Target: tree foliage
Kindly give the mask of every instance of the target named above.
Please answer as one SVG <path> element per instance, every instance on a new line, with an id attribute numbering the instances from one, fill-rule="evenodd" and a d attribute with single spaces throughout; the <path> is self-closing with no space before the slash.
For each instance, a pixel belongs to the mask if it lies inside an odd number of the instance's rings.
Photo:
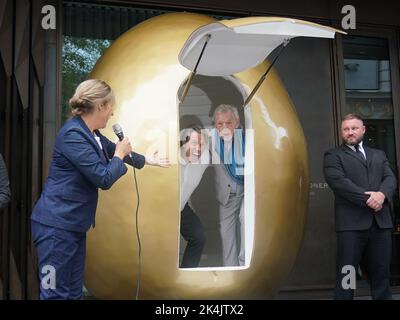
<path id="1" fill-rule="evenodd" d="M 104 52 L 111 44 L 111 40 L 82 38 L 67 36 L 65 36 L 62 51 L 62 122 L 66 121 L 70 114 L 68 102 L 74 93 L 75 89 L 79 83 L 85 80 L 95 65 L 95 64 Z"/>

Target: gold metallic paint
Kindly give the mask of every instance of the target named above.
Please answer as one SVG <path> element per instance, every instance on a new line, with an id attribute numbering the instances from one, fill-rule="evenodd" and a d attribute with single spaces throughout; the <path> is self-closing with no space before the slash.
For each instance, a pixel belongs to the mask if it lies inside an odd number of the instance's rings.
<path id="1" fill-rule="evenodd" d="M 216 21 L 208 16 L 186 13 L 176 13 L 164 15 L 147 20 L 119 37 L 105 53 L 92 72 L 91 77 L 106 80 L 114 90 L 118 101 L 114 115 L 103 133 L 114 140 L 111 124 L 118 122 L 133 142 L 136 152 L 143 153 L 158 140 L 164 144 L 171 144 L 170 160 L 176 164 L 167 169 L 146 166 L 137 172 L 140 196 L 139 224 L 142 247 L 141 299 L 238 299 L 267 298 L 277 291 L 292 268 L 302 240 L 308 196 L 308 163 L 304 135 L 288 95 L 274 70 L 269 74 L 250 104 L 255 138 L 255 238 L 252 257 L 249 269 L 232 271 L 191 271 L 179 269 L 179 167 L 177 163 L 178 145 L 178 89 L 191 72 L 179 64 L 178 55 L 185 41 L 197 27 Z M 109 191 L 100 191 L 96 222 L 96 228 L 89 231 L 85 277 L 85 285 L 95 297 L 106 299 L 134 299 L 136 290 L 138 251 L 138 244 L 135 232 L 135 211 L 137 203 L 132 168 Z M 235 75 L 248 94 L 267 67 L 267 62 L 254 68 Z"/>

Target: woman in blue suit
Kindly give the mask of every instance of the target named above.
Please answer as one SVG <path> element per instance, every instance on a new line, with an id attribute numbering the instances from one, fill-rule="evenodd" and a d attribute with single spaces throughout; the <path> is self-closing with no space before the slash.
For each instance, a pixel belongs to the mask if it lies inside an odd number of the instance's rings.
<path id="1" fill-rule="evenodd" d="M 31 218 L 32 222 L 32 238 L 37 249 L 40 284 L 40 299 L 81 299 L 82 293 L 86 243 L 86 233 L 90 227 L 95 225 L 95 215 L 98 197 L 98 189 L 107 190 L 122 176 L 128 171 L 125 162 L 139 169 L 146 164 L 169 167 L 168 159 L 152 159 L 148 161 L 141 155 L 133 152 L 128 137 L 115 144 L 100 133 L 99 129 L 106 127 L 108 121 L 113 114 L 115 99 L 112 89 L 104 81 L 92 79 L 83 82 L 78 86 L 73 97 L 69 101 L 73 117 L 62 127 L 56 139 L 53 155 L 48 177 L 42 193 L 33 210 Z"/>

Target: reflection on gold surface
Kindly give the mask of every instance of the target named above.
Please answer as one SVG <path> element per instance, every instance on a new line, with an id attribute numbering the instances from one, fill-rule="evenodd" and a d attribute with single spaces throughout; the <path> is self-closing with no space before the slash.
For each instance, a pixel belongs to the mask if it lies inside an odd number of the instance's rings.
<path id="1" fill-rule="evenodd" d="M 179 146 L 178 103 L 178 90 L 191 72 L 179 64 L 178 55 L 187 38 L 196 28 L 216 20 L 203 15 L 184 13 L 159 15 L 138 25 L 118 38 L 98 62 L 90 77 L 103 79 L 111 85 L 117 97 L 116 109 L 107 129 L 102 132 L 114 141 L 111 125 L 118 122 L 132 141 L 136 152 L 144 153 L 157 149 L 168 155 L 174 164 L 168 169 L 146 167 L 137 172 L 140 196 L 139 225 L 142 247 L 142 269 L 140 299 L 159 299 L 268 298 L 277 290 L 292 268 L 302 240 L 309 185 L 306 148 L 304 136 L 288 95 L 275 72 L 271 72 L 250 103 L 251 120 L 254 131 L 255 201 L 253 247 L 249 267 L 243 270 L 188 271 L 179 269 L 179 166 L 177 159 Z M 136 290 L 138 250 L 135 228 L 136 197 L 132 169 L 108 191 L 100 193 L 95 229 L 89 232 L 85 284 L 89 291 L 98 298 L 123 299 L 134 299 Z M 267 62 L 233 76 L 248 95 L 266 69 Z"/>

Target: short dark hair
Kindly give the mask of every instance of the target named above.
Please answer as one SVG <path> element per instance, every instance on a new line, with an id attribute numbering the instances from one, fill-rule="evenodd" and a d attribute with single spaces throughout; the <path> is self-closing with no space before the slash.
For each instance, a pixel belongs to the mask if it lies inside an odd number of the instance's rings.
<path id="1" fill-rule="evenodd" d="M 202 134 L 202 132 L 204 129 L 205 128 L 201 125 L 197 124 L 194 124 L 185 129 L 183 129 L 184 139 L 185 140 L 181 141 L 181 146 L 186 143 L 190 140 L 190 136 L 193 132 L 197 132 L 198 134 Z"/>
<path id="2" fill-rule="evenodd" d="M 342 118 L 342 122 L 347 121 L 345 120 L 350 120 L 355 119 L 360 120 L 364 125 L 364 120 L 359 114 L 353 113 L 351 113 L 346 115 Z"/>

